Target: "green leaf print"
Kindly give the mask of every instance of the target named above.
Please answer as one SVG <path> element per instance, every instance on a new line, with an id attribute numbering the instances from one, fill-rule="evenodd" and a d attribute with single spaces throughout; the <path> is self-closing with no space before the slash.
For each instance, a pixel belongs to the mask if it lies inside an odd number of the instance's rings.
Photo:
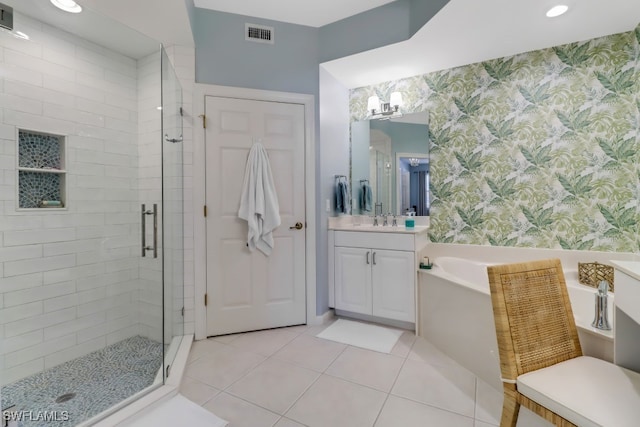
<path id="1" fill-rule="evenodd" d="M 525 99 L 532 104 L 536 105 L 540 105 L 551 97 L 551 93 L 549 91 L 551 82 L 547 82 L 541 86 L 536 89 L 532 92 L 529 91 L 523 87 L 518 87 L 519 91 Z"/>
<path id="2" fill-rule="evenodd" d="M 552 148 L 552 144 L 532 150 L 530 150 L 524 147 L 519 147 L 520 151 L 528 162 L 532 164 L 532 167 L 527 168 L 526 172 L 532 172 L 544 167 L 550 163 L 552 159 L 550 155 Z"/>
<path id="3" fill-rule="evenodd" d="M 477 169 L 482 165 L 481 158 L 481 153 L 479 152 L 465 156 L 457 152 L 456 151 L 455 156 L 461 166 L 469 172 L 471 172 Z"/>
<path id="4" fill-rule="evenodd" d="M 634 231 L 633 228 L 636 224 L 635 214 L 636 210 L 635 207 L 624 209 L 609 210 L 599 203 L 598 208 L 605 219 L 616 231 Z"/>
<path id="5" fill-rule="evenodd" d="M 635 82 L 634 83 L 635 74 L 634 76 L 635 70 L 631 68 L 623 72 L 619 70 L 612 76 L 599 72 L 595 73 L 601 84 L 609 91 L 619 95 L 624 94 L 633 94 Z"/>
<path id="6" fill-rule="evenodd" d="M 433 147 L 441 147 L 445 146 L 449 143 L 451 139 L 450 134 L 450 128 L 443 129 L 439 132 L 434 132 L 430 126 L 428 129 L 428 134 L 429 140 Z"/>
<path id="7" fill-rule="evenodd" d="M 519 238 L 515 238 L 509 239 L 505 237 L 496 237 L 488 236 L 488 240 L 491 246 L 500 246 L 511 247 L 516 246 L 518 239 Z"/>
<path id="8" fill-rule="evenodd" d="M 483 217 L 484 211 L 481 209 L 465 211 L 459 207 L 455 208 L 463 221 L 469 228 L 474 229 L 478 228 L 483 222 Z"/>
<path id="9" fill-rule="evenodd" d="M 503 199 L 507 199 L 517 193 L 516 192 L 515 185 L 516 179 L 514 178 L 504 181 L 501 186 L 487 177 L 486 181 L 491 190 L 498 198 Z"/>
<path id="10" fill-rule="evenodd" d="M 635 143 L 635 137 L 624 140 L 621 138 L 612 143 L 607 141 L 602 138 L 598 137 L 597 140 L 600 147 L 606 155 L 618 163 L 623 162 L 629 162 L 633 163 L 633 157 L 635 153 L 634 147 Z"/>
<path id="11" fill-rule="evenodd" d="M 508 120 L 504 121 L 500 125 L 496 126 L 489 122 L 485 120 L 485 125 L 491 134 L 495 137 L 500 140 L 506 139 L 514 134 L 513 126 L 516 118 L 513 118 Z"/>
<path id="12" fill-rule="evenodd" d="M 453 195 L 452 188 L 452 182 L 442 183 L 442 186 L 439 186 L 434 183 L 431 184 L 430 188 L 433 198 L 434 198 L 433 203 L 437 200 L 445 200 L 449 198 Z"/>
<path id="13" fill-rule="evenodd" d="M 582 176 L 578 176 L 571 178 L 557 174 L 557 178 L 563 188 L 575 198 L 589 197 L 589 192 L 593 190 L 592 182 L 593 174 L 589 174 Z"/>
<path id="14" fill-rule="evenodd" d="M 537 229 L 542 229 L 549 226 L 554 223 L 551 217 L 553 212 L 553 208 L 543 209 L 534 209 L 535 213 L 524 206 L 521 206 L 521 209 L 526 219 Z"/>
<path id="15" fill-rule="evenodd" d="M 516 71 L 513 67 L 513 58 L 508 60 L 498 59 L 491 61 L 487 61 L 482 64 L 487 73 L 494 79 L 498 81 L 502 81 L 506 79 L 512 75 Z"/>
<path id="16" fill-rule="evenodd" d="M 458 98 L 454 98 L 454 103 L 462 113 L 468 116 L 473 116 L 481 107 L 479 103 L 480 98 L 480 94 L 479 94 L 469 99 L 467 102 L 465 102 Z"/>
<path id="17" fill-rule="evenodd" d="M 573 68 L 574 67 L 580 65 L 589 59 L 588 49 L 591 43 L 587 42 L 579 46 L 576 42 L 562 47 L 554 47 L 553 50 L 554 52 L 561 61 L 568 66 Z"/>
<path id="18" fill-rule="evenodd" d="M 591 112 L 591 108 L 587 108 L 581 111 L 575 111 L 571 113 L 566 114 L 562 112 L 556 110 L 555 113 L 559 120 L 564 126 L 571 131 L 566 133 L 562 137 L 574 136 L 577 132 L 586 131 L 591 122 L 589 119 L 589 116 Z"/>
<path id="19" fill-rule="evenodd" d="M 558 241 L 562 249 L 569 250 L 588 250 L 592 249 L 594 245 L 594 239 L 583 241 L 580 239 L 566 240 L 562 238 L 558 237 Z"/>
<path id="20" fill-rule="evenodd" d="M 448 75 L 445 73 L 436 73 L 433 75 L 425 75 L 424 79 L 430 89 L 435 93 L 440 93 L 444 92 L 449 88 L 450 84 L 448 80 Z"/>

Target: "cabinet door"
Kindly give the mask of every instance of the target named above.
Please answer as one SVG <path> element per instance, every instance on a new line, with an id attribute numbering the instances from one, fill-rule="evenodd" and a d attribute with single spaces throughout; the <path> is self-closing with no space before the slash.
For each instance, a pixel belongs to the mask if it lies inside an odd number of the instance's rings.
<path id="1" fill-rule="evenodd" d="M 359 248 L 341 247 L 335 247 L 335 308 L 342 310 L 365 314 L 372 314 L 371 271 L 371 250 Z"/>
<path id="2" fill-rule="evenodd" d="M 415 300 L 414 279 L 416 273 L 414 263 L 414 252 L 373 249 L 372 260 L 372 281 L 373 315 L 381 317 L 411 322 L 415 322 Z"/>

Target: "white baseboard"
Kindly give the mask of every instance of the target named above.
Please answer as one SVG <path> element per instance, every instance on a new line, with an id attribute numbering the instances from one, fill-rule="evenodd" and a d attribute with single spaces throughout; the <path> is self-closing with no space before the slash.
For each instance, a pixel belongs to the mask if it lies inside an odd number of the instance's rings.
<path id="1" fill-rule="evenodd" d="M 316 316 L 315 320 L 312 325 L 320 325 L 324 324 L 328 322 L 335 317 L 334 310 L 332 309 L 328 309 L 324 314 Z"/>

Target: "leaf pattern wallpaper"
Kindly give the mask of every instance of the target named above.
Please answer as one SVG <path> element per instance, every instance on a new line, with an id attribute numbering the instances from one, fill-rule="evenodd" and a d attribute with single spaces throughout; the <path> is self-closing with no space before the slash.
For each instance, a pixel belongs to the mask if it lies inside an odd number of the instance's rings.
<path id="1" fill-rule="evenodd" d="M 395 90 L 403 92 L 404 112 L 428 111 L 431 166 L 431 216 L 430 238 L 433 242 L 484 245 L 572 249 L 617 252 L 639 252 L 640 151 L 640 28 L 634 31 L 441 71 L 352 90 L 350 96 L 351 121 L 363 120 L 367 115 L 367 98 L 374 94 L 385 100 Z"/>

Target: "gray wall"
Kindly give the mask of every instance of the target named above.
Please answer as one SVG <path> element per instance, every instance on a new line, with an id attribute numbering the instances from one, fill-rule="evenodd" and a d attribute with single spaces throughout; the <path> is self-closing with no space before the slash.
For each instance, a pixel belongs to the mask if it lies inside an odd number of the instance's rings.
<path id="1" fill-rule="evenodd" d="M 446 4 L 449 0 L 398 0 L 324 26 L 320 28 L 319 43 L 320 62 L 325 62 L 384 46 L 408 40 Z"/>
<path id="2" fill-rule="evenodd" d="M 409 30 L 410 0 L 399 0 L 348 18 L 320 27 L 320 62 L 324 62 L 406 40 L 410 37 Z"/>
<path id="3" fill-rule="evenodd" d="M 318 96 L 319 81 L 318 60 L 318 29 L 310 27 L 203 9 L 197 9 L 194 19 L 194 34 L 196 57 L 196 82 L 250 88 L 311 94 Z M 274 45 L 246 41 L 244 35 L 245 23 L 264 25 L 274 27 Z"/>
<path id="4" fill-rule="evenodd" d="M 318 103 L 319 95 L 318 29 L 310 27 L 203 9 L 197 9 L 193 21 L 196 61 L 196 82 L 210 84 L 268 90 L 311 94 L 315 96 L 316 108 L 316 123 L 320 123 Z M 320 203 L 316 203 L 316 230 L 319 241 L 325 240 L 325 250 L 321 251 L 321 243 L 317 246 L 317 282 L 318 314 L 324 313 L 328 306 L 326 247 L 326 214 L 323 221 Z M 245 23 L 249 23 L 274 27 L 274 45 L 246 41 L 244 37 Z M 321 175 L 319 133 L 320 127 L 316 125 L 316 195 L 320 194 L 320 179 Z M 348 117 L 348 107 L 344 114 Z M 348 93 L 345 101 L 348 106 Z"/>
<path id="5" fill-rule="evenodd" d="M 448 0 L 411 0 L 409 23 L 409 37 L 411 37 L 418 31 L 450 1 Z"/>
<path id="6" fill-rule="evenodd" d="M 328 72 L 320 66 L 320 132 L 321 138 L 318 145 L 320 149 L 320 163 L 319 178 L 317 182 L 320 187 L 317 193 L 317 204 L 319 208 L 317 246 L 317 314 L 321 314 L 328 310 L 328 266 L 327 227 L 328 217 L 334 215 L 335 209 L 334 189 L 335 185 L 335 175 L 349 175 L 349 90 L 343 86 Z M 325 212 L 326 200 L 330 200 L 330 212 Z"/>
<path id="7" fill-rule="evenodd" d="M 328 308 L 327 222 L 329 214 L 325 208 L 327 198 L 331 201 L 331 215 L 334 209 L 334 174 L 349 175 L 349 91 L 319 65 L 324 61 L 375 48 L 409 38 L 411 8 L 424 0 L 400 0 L 395 2 L 321 28 L 316 28 L 197 8 L 190 16 L 194 35 L 196 62 L 196 82 L 208 84 L 310 94 L 316 97 L 316 155 L 317 281 L 317 314 L 323 314 Z M 244 41 L 245 22 L 274 27 L 274 45 Z M 424 15 L 425 22 L 433 15 Z"/>

